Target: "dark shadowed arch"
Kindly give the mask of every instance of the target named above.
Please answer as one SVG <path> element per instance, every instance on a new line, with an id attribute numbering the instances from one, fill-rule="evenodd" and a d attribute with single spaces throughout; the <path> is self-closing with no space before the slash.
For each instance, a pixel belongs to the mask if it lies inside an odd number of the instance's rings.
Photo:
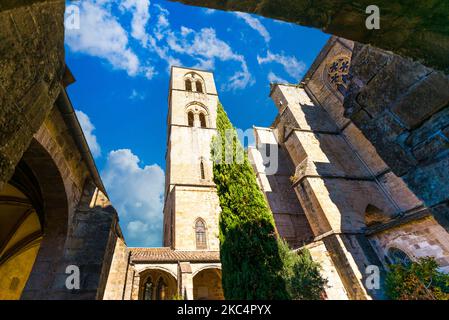
<path id="1" fill-rule="evenodd" d="M 29 278 L 22 295 L 22 299 L 50 299 L 49 293 L 53 287 L 56 275 L 61 269 L 60 264 L 63 256 L 63 252 L 68 230 L 68 216 L 69 212 L 67 194 L 62 177 L 53 158 L 40 143 L 33 139 L 29 147 L 21 160 L 32 173 L 39 187 L 43 203 L 41 219 L 43 220 L 42 227 L 43 237 L 39 251 Z"/>

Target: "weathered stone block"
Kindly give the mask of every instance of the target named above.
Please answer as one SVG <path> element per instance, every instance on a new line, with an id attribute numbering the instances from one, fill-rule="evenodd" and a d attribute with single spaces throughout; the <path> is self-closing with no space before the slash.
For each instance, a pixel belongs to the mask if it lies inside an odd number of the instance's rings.
<path id="1" fill-rule="evenodd" d="M 393 104 L 400 97 L 414 84 L 431 72 L 431 70 L 418 63 L 415 63 L 400 57 L 394 56 L 393 60 L 376 74 L 372 80 L 367 85 L 361 89 L 356 101 L 368 112 L 373 116 L 376 117 L 386 108 Z M 356 64 L 353 68 L 357 68 Z"/>
<path id="2" fill-rule="evenodd" d="M 437 112 L 449 103 L 449 78 L 441 73 L 433 72 L 407 91 L 391 108 L 392 112 L 399 116 L 402 122 L 406 124 L 410 128 L 417 126 L 433 114 Z"/>
<path id="3" fill-rule="evenodd" d="M 432 159 L 441 154 L 445 152 L 449 151 L 449 138 L 439 133 L 429 138 L 429 139 L 413 148 L 412 151 L 413 154 L 418 161 L 425 161 L 429 159 Z"/>
<path id="4" fill-rule="evenodd" d="M 425 165 L 421 165 L 408 172 L 403 178 L 404 180 L 415 193 L 429 206 L 437 204 L 447 199 L 449 192 L 449 185 L 448 181 L 449 173 L 449 156 Z"/>
<path id="5" fill-rule="evenodd" d="M 376 118 L 372 119 L 365 115 L 364 117 L 353 117 L 353 121 L 356 125 L 362 131 L 365 136 L 373 145 L 386 164 L 390 166 L 397 176 L 401 176 L 417 164 L 416 159 L 403 147 L 401 143 L 404 138 L 400 135 L 408 134 L 405 127 L 390 112 L 385 111 Z"/>
<path id="6" fill-rule="evenodd" d="M 413 130 L 405 141 L 406 146 L 411 148 L 416 146 L 421 143 L 425 143 L 429 139 L 441 130 L 443 134 L 448 133 L 447 135 L 449 138 L 449 106 L 438 112 L 433 115 L 421 126 Z"/>

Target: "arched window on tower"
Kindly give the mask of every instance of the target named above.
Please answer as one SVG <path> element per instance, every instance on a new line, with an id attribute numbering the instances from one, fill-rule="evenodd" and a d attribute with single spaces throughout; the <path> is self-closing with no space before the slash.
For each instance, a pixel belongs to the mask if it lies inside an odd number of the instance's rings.
<path id="1" fill-rule="evenodd" d="M 205 173 L 204 164 L 203 160 L 201 160 L 200 165 L 200 169 L 201 179 L 203 179 L 204 181 L 205 177 Z"/>
<path id="2" fill-rule="evenodd" d="M 206 128 L 207 124 L 206 126 L 206 117 L 204 113 L 200 113 L 199 115 L 200 125 L 202 128 Z"/>
<path id="3" fill-rule="evenodd" d="M 189 126 L 193 127 L 194 125 L 194 114 L 191 110 L 189 113 L 188 111 L 188 126 Z"/>
<path id="4" fill-rule="evenodd" d="M 201 81 L 197 80 L 196 83 L 196 91 L 200 93 L 203 93 L 203 89 Z"/>
<path id="5" fill-rule="evenodd" d="M 190 79 L 186 79 L 185 81 L 185 85 L 186 91 L 192 91 L 192 83 Z"/>
<path id="6" fill-rule="evenodd" d="M 206 237 L 206 229 L 204 221 L 202 219 L 198 219 L 195 224 L 196 244 L 196 248 L 199 249 L 205 249 L 207 248 Z"/>

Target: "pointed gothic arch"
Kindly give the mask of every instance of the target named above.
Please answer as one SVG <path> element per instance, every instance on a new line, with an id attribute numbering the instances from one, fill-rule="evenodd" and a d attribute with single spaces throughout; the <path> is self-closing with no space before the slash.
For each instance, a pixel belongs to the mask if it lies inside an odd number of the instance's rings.
<path id="1" fill-rule="evenodd" d="M 391 264 L 400 264 L 404 266 L 411 264 L 413 260 L 409 254 L 408 254 L 404 251 L 403 250 L 396 247 L 390 247 L 387 251 L 386 260 Z"/>
<path id="2" fill-rule="evenodd" d="M 15 226 L 8 234 L 12 236 L 5 239 L 0 264 L 0 279 L 9 279 L 8 283 L 0 283 L 0 292 L 12 291 L 9 299 L 49 298 L 50 290 L 48 284 L 53 285 L 58 271 L 66 269 L 62 260 L 64 247 L 67 237 L 69 218 L 68 198 L 63 178 L 57 163 L 53 157 L 39 141 L 33 139 L 16 168 L 13 178 L 8 183 L 8 191 L 4 187 L 0 193 L 7 197 L 12 196 L 16 198 L 15 205 L 20 204 L 20 208 L 29 208 L 21 217 L 17 215 L 13 216 L 10 207 L 11 202 L 0 203 L 0 229 L 10 226 Z M 48 263 L 51 259 L 53 266 L 48 269 Z M 14 209 L 17 214 L 22 211 Z M 14 268 L 7 267 L 13 264 Z M 2 229 L 1 234 L 6 234 Z"/>
<path id="3" fill-rule="evenodd" d="M 207 249 L 207 231 L 205 222 L 202 218 L 198 218 L 195 222 L 195 233 L 196 245 L 196 249 L 202 250 Z"/>
<path id="4" fill-rule="evenodd" d="M 151 267 L 140 272 L 139 275 L 140 279 L 139 283 L 139 287 L 138 300 L 167 300 L 171 299 L 176 295 L 178 291 L 176 274 L 173 274 L 173 272 L 167 269 L 159 267 Z"/>

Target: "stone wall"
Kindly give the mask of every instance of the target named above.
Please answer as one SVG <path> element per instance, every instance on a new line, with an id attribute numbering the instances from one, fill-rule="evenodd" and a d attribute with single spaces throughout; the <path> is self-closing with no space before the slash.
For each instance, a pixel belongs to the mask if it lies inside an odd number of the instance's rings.
<path id="1" fill-rule="evenodd" d="M 386 259 L 389 248 L 396 248 L 405 252 L 411 259 L 415 259 L 430 256 L 435 258 L 440 268 L 444 272 L 449 273 L 449 234 L 438 223 L 432 216 L 417 220 L 374 234 L 370 237 L 370 241 L 384 264 L 389 263 Z"/>
<path id="2" fill-rule="evenodd" d="M 318 241 L 304 247 L 309 250 L 309 251 L 314 261 L 320 264 L 321 269 L 320 271 L 323 278 L 327 280 L 326 286 L 325 287 L 326 299 L 333 300 L 348 300 L 347 292 L 342 282 L 339 274 L 326 247 L 322 241 Z"/>
<path id="3" fill-rule="evenodd" d="M 45 118 L 50 112 L 59 93 L 65 69 L 64 52 L 64 29 L 63 22 L 65 4 L 63 0 L 53 1 L 17 1 L 7 0 L 0 3 L 0 186 L 10 179 L 18 162 L 29 145 L 33 136 L 41 126 Z"/>
<path id="4" fill-rule="evenodd" d="M 218 226 L 220 209 L 218 196 L 214 187 L 176 186 L 173 192 L 172 200 L 174 204 L 173 213 L 173 219 L 172 223 L 174 230 L 174 238 L 171 244 L 174 249 L 183 250 L 196 250 L 196 243 L 195 224 L 197 219 L 201 219 L 205 222 L 206 232 L 206 250 L 219 250 L 219 230 Z M 170 210 L 167 206 L 167 215 Z"/>
<path id="5" fill-rule="evenodd" d="M 407 185 L 426 206 L 430 207 L 437 220 L 449 231 L 449 185 L 448 181 L 449 173 L 449 76 L 393 54 L 368 46 L 355 44 L 350 72 L 352 77 L 344 103 L 345 113 L 373 145 L 378 153 L 396 176 L 401 177 Z"/>
<path id="6" fill-rule="evenodd" d="M 304 212 L 293 191 L 292 184 L 290 178 L 294 171 L 294 167 L 288 155 L 284 149 L 278 145 L 271 129 L 256 127 L 254 130 L 257 143 L 257 148 L 248 148 L 248 156 L 250 161 L 256 174 L 259 186 L 263 192 L 272 212 L 275 222 L 276 229 L 280 236 L 288 242 L 289 246 L 293 249 L 301 247 L 305 244 L 310 242 L 313 237 L 311 229 Z M 271 151 L 267 152 L 268 147 Z"/>
<path id="7" fill-rule="evenodd" d="M 117 239 L 109 272 L 104 294 L 103 296 L 103 300 L 124 300 L 124 291 L 126 284 L 127 275 L 129 271 L 129 251 L 123 239 Z"/>
<path id="8" fill-rule="evenodd" d="M 396 52 L 422 62 L 427 65 L 449 73 L 449 30 L 447 26 L 447 18 L 449 10 L 446 0 L 437 0 L 429 2 L 413 1 L 402 2 L 385 0 L 379 0 L 374 3 L 370 0 L 363 0 L 356 2 L 348 0 L 323 0 L 317 1 L 295 0 L 249 0 L 245 1 L 237 0 L 171 0 L 186 4 L 233 11 L 243 11 L 307 26 L 318 28 L 327 33 L 363 43 L 369 43 L 377 47 Z M 374 4 L 379 7 L 381 17 L 380 30 L 368 30 L 364 24 L 368 16 L 365 11 L 368 6 Z"/>

